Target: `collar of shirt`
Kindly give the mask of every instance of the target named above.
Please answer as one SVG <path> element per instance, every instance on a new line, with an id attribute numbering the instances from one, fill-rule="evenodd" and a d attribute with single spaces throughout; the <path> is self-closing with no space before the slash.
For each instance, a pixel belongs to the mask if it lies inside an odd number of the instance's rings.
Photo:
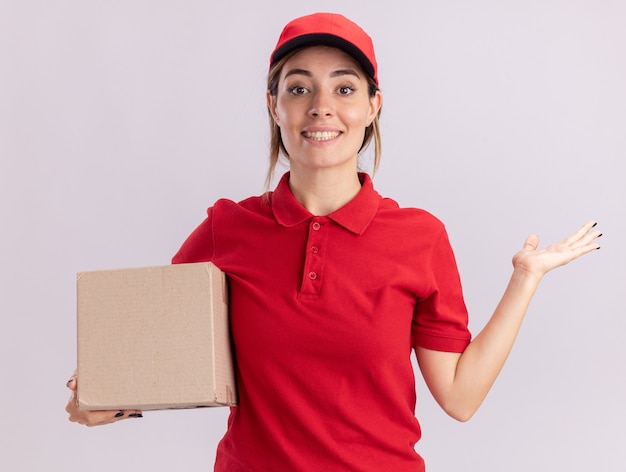
<path id="1" fill-rule="evenodd" d="M 359 173 L 359 178 L 362 184 L 361 190 L 350 202 L 326 217 L 348 230 L 359 235 L 365 231 L 378 211 L 381 197 L 374 189 L 370 176 L 365 173 Z M 310 212 L 299 203 L 293 195 L 289 187 L 289 171 L 282 176 L 282 177 L 272 195 L 272 208 L 275 219 L 282 226 L 289 227 L 297 225 L 314 217 Z"/>

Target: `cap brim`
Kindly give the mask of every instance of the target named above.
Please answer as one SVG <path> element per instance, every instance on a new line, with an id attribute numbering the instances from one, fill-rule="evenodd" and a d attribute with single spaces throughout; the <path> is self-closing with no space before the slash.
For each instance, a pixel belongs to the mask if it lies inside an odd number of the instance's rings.
<path id="1" fill-rule="evenodd" d="M 360 64 L 363 69 L 371 78 L 375 79 L 374 72 L 374 67 L 369 60 L 361 51 L 358 47 L 348 41 L 334 35 L 323 33 L 317 33 L 298 36 L 290 40 L 274 51 L 272 58 L 271 64 L 274 64 L 292 52 L 305 47 L 320 45 L 334 47 L 342 50 L 351 56 Z"/>

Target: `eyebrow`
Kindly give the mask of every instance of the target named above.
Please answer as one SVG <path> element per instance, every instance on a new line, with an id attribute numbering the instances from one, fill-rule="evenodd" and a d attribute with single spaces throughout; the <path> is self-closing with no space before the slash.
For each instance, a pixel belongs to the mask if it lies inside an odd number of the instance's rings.
<path id="1" fill-rule="evenodd" d="M 361 77 L 356 70 L 352 69 L 339 69 L 331 72 L 330 77 L 337 77 L 345 75 L 352 75 L 360 79 Z M 285 75 L 284 78 L 286 78 L 292 75 L 302 75 L 308 77 L 312 77 L 313 75 L 309 70 L 298 68 L 289 70 Z"/>

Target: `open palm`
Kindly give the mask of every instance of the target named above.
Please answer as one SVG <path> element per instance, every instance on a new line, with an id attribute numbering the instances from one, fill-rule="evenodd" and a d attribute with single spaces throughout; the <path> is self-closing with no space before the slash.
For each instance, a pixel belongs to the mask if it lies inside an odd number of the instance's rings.
<path id="1" fill-rule="evenodd" d="M 527 272 L 540 278 L 549 271 L 555 268 L 566 264 L 581 256 L 600 248 L 596 239 L 602 235 L 600 231 L 592 229 L 597 225 L 594 221 L 589 221 L 582 226 L 576 231 L 562 241 L 550 245 L 542 249 L 538 249 L 539 237 L 534 234 L 529 236 L 526 240 L 522 249 L 515 254 L 512 261 L 515 269 Z"/>

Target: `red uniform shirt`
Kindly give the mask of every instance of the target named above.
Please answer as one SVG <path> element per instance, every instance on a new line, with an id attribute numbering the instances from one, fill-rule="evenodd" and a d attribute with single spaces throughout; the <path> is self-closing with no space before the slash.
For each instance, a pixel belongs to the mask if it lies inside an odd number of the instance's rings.
<path id="1" fill-rule="evenodd" d="M 423 460 L 413 449 L 421 434 L 414 412 L 416 399 L 414 374 L 409 354 L 415 345 L 436 350 L 462 352 L 470 341 L 466 311 L 455 261 L 443 224 L 428 212 L 416 209 L 400 209 L 395 201 L 382 198 L 374 189 L 368 175 L 361 174 L 362 189 L 352 201 L 328 216 L 312 216 L 291 194 L 286 173 L 274 192 L 237 203 L 220 199 L 208 212 L 208 218 L 190 235 L 172 261 L 176 263 L 214 261 L 229 277 L 231 322 L 238 368 L 239 405 L 231 410 L 228 429 L 218 448 L 215 470 L 232 472 L 319 471 L 377 471 L 412 472 L 424 470 Z"/>

